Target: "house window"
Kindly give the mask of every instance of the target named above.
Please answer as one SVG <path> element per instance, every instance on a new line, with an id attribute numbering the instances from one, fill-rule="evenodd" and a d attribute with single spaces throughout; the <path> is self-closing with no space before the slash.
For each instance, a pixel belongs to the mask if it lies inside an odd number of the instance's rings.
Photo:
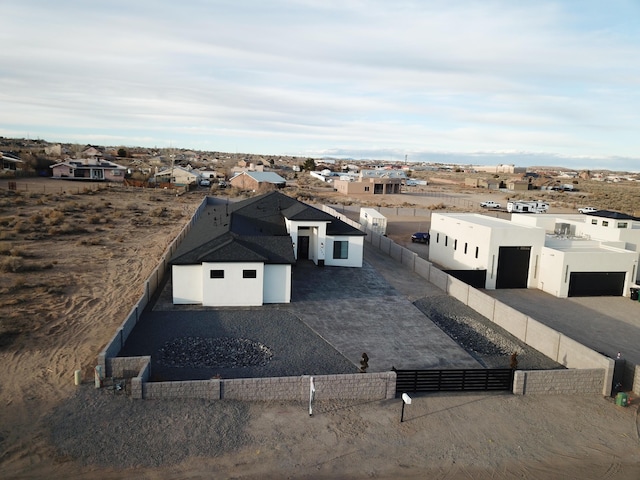
<path id="1" fill-rule="evenodd" d="M 464 254 L 467 254 L 468 244 L 469 243 L 465 242 L 464 247 Z"/>
<path id="2" fill-rule="evenodd" d="M 617 224 L 617 228 L 627 228 L 627 222 L 620 222 Z"/>
<path id="3" fill-rule="evenodd" d="M 213 279 L 223 279 L 224 277 L 224 270 L 210 270 L 210 278 Z"/>
<path id="4" fill-rule="evenodd" d="M 444 241 L 445 247 L 448 246 L 448 236 L 445 236 L 445 243 Z"/>
<path id="5" fill-rule="evenodd" d="M 369 192 L 370 191 L 370 187 L 369 186 L 365 186 L 364 189 L 365 192 Z"/>
<path id="6" fill-rule="evenodd" d="M 603 221 L 602 224 L 602 226 L 606 226 L 604 227 L 608 226 L 608 223 L 610 222 L 606 221 Z"/>
<path id="7" fill-rule="evenodd" d="M 243 278 L 257 278 L 257 271 L 255 270 L 243 270 Z"/>
<path id="8" fill-rule="evenodd" d="M 454 240 L 454 245 L 453 249 L 456 250 L 457 250 L 457 239 Z"/>
<path id="9" fill-rule="evenodd" d="M 335 241 L 333 244 L 333 259 L 348 259 L 348 249 L 349 241 Z"/>
<path id="10" fill-rule="evenodd" d="M 476 247 L 475 252 L 475 258 L 478 258 L 479 254 L 479 247 Z"/>
<path id="11" fill-rule="evenodd" d="M 591 222 L 592 225 L 597 225 L 597 219 L 592 219 Z"/>
<path id="12" fill-rule="evenodd" d="M 439 233 L 437 233 L 436 236 L 436 243 L 439 243 Z"/>

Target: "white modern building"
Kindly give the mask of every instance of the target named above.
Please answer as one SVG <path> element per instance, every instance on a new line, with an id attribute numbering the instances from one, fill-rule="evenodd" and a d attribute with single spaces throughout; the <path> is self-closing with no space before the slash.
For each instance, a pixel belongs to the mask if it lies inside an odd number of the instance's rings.
<path id="1" fill-rule="evenodd" d="M 275 191 L 233 204 L 207 204 L 197 220 L 170 260 L 172 271 L 172 292 L 174 304 L 199 304 L 205 306 L 258 306 L 268 303 L 290 303 L 292 268 L 300 260 L 311 260 L 318 266 L 361 267 L 363 262 L 364 233 L 331 215 Z"/>
<path id="2" fill-rule="evenodd" d="M 513 214 L 510 221 L 477 214 L 432 214 L 429 260 L 438 265 L 451 274 L 477 287 L 489 289 L 506 288 L 537 288 L 558 297 L 612 295 L 629 295 L 630 290 L 637 282 L 640 245 L 640 223 L 632 217 L 618 218 L 623 216 L 614 212 L 595 212 L 605 216 L 586 215 Z"/>

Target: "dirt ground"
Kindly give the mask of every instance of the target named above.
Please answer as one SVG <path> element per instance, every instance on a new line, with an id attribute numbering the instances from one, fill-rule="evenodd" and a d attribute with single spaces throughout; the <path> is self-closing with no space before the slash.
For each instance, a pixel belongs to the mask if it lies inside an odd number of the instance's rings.
<path id="1" fill-rule="evenodd" d="M 31 190 L 8 193 L 0 182 L 0 253 L 2 280 L 0 287 L 0 478 L 296 478 L 640 478 L 639 401 L 626 408 L 616 406 L 609 398 L 582 396 L 576 398 L 502 395 L 433 395 L 417 397 L 405 410 L 405 421 L 400 424 L 401 402 L 397 400 L 359 404 L 331 402 L 317 405 L 311 418 L 305 405 L 293 403 L 249 403 L 247 416 L 236 428 L 250 434 L 252 443 L 233 452 L 214 457 L 191 457 L 182 463 L 155 468 L 119 468 L 116 457 L 110 466 L 88 465 L 60 454 L 51 440 L 47 417 L 75 394 L 74 371 L 81 370 L 86 383 L 90 383 L 97 356 L 142 292 L 142 284 L 203 197 L 204 191 L 177 196 L 170 192 L 110 188 L 97 191 L 78 191 L 76 186 L 50 193 L 38 190 L 46 180 L 38 179 Z M 416 227 L 415 218 L 389 219 L 388 235 L 403 244 Z"/>

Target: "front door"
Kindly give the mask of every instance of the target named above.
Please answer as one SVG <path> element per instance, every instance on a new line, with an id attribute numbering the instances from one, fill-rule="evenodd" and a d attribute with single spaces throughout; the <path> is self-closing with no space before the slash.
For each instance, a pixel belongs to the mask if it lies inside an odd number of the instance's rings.
<path id="1" fill-rule="evenodd" d="M 309 236 L 300 236 L 298 238 L 297 259 L 309 259 Z"/>

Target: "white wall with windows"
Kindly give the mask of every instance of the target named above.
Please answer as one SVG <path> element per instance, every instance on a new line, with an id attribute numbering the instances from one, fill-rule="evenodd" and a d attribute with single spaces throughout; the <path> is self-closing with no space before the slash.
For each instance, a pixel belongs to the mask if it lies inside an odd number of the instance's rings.
<path id="1" fill-rule="evenodd" d="M 362 267 L 363 261 L 363 256 L 364 236 L 328 236 L 325 261 L 325 265 L 330 266 L 355 267 Z"/>
<path id="2" fill-rule="evenodd" d="M 527 278 L 527 286 L 536 286 L 536 261 L 544 244 L 545 231 L 540 228 L 514 224 L 510 221 L 478 214 L 443 214 L 433 213 L 431 220 L 429 256 L 430 261 L 449 270 L 486 270 L 486 289 L 496 289 L 496 284 L 500 247 L 512 246 L 517 247 L 531 247 L 529 267 Z"/>

